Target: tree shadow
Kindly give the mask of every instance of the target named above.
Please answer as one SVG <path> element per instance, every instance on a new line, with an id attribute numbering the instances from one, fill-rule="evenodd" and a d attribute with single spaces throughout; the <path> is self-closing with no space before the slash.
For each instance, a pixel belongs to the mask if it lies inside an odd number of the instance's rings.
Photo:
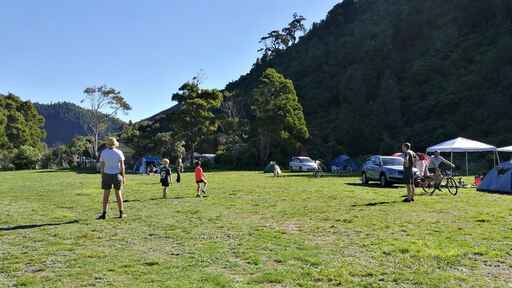
<path id="1" fill-rule="evenodd" d="M 318 177 L 311 173 L 293 173 L 289 174 L 284 174 L 278 178 L 309 178 L 313 179 L 332 178 L 350 178 L 353 176 L 344 176 L 332 174 L 323 174 L 319 177 Z M 272 174 L 267 174 L 270 176 L 272 176 Z"/>
<path id="2" fill-rule="evenodd" d="M 79 223 L 79 220 L 71 220 L 73 221 L 69 221 L 60 223 L 55 223 L 35 224 L 21 225 L 5 227 L 0 227 L 0 231 L 10 231 L 23 230 L 39 228 L 44 227 L 60 226 L 63 225 L 75 224 Z"/>
<path id="3" fill-rule="evenodd" d="M 66 169 L 48 169 L 46 170 L 38 170 L 33 173 L 42 174 L 59 173 L 64 172 L 68 172 L 72 170 Z"/>
<path id="4" fill-rule="evenodd" d="M 352 186 L 360 187 L 375 188 L 392 189 L 397 189 L 402 188 L 404 187 L 397 186 L 395 185 L 383 187 L 381 186 L 377 183 L 361 184 L 363 183 L 345 183 L 345 185 Z"/>

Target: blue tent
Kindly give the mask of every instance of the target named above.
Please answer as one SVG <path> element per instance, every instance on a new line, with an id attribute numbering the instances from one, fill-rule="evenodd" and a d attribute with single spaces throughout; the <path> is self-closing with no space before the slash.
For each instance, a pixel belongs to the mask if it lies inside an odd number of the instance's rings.
<path id="1" fill-rule="evenodd" d="M 479 186 L 478 191 L 488 192 L 507 193 L 512 193 L 512 162 L 504 162 L 497 167 L 492 170 L 487 174 L 485 178 Z"/>
<path id="2" fill-rule="evenodd" d="M 359 165 L 352 159 L 347 155 L 340 155 L 337 157 L 329 163 L 329 167 L 333 172 L 337 171 L 346 172 L 354 172 L 359 170 Z"/>
<path id="3" fill-rule="evenodd" d="M 160 157 L 150 156 L 145 156 L 138 161 L 134 167 L 134 168 L 133 172 L 142 174 L 146 173 L 147 168 L 149 165 L 153 165 L 155 167 L 159 167 L 161 161 Z"/>

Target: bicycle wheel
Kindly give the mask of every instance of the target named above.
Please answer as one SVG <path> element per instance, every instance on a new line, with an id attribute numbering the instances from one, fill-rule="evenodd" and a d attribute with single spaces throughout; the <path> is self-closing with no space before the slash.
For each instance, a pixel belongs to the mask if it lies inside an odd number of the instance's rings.
<path id="1" fill-rule="evenodd" d="M 424 192 L 425 193 L 432 196 L 435 191 L 435 187 L 431 180 L 423 180 L 421 183 L 422 188 Z"/>
<path id="2" fill-rule="evenodd" d="M 456 180 L 452 178 L 447 178 L 446 181 L 446 186 L 445 186 L 450 194 L 454 196 L 458 194 L 458 186 Z"/>

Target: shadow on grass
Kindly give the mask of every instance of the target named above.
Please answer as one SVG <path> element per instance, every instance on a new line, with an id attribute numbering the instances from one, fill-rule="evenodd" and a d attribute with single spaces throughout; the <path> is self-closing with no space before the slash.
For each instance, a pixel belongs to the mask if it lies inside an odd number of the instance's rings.
<path id="1" fill-rule="evenodd" d="M 402 187 L 393 185 L 393 186 L 382 187 L 377 183 L 364 184 L 360 183 L 346 183 L 346 185 L 359 187 L 376 188 L 394 189 L 398 189 L 400 188 L 405 189 Z"/>
<path id="2" fill-rule="evenodd" d="M 126 199 L 124 201 L 124 203 L 130 203 L 149 202 L 157 201 L 176 200 L 190 199 L 194 199 L 197 197 L 193 196 L 176 196 L 174 197 L 169 197 L 165 199 L 161 197 L 159 198 L 153 198 L 144 200 L 138 199 L 132 199 L 134 200 Z M 117 201 L 112 201 L 115 203 L 117 203 Z"/>
<path id="3" fill-rule="evenodd" d="M 381 202 L 374 202 L 363 204 L 355 204 L 351 206 L 353 207 L 368 207 L 383 206 L 393 204 L 398 204 L 403 202 L 401 201 L 385 201 Z"/>
<path id="4" fill-rule="evenodd" d="M 38 224 L 34 224 L 22 225 L 6 227 L 0 227 L 0 231 L 10 231 L 23 230 L 39 228 L 44 227 L 60 226 L 63 225 L 75 224 L 79 223 L 79 220 L 71 220 L 73 221 L 69 221 L 60 223 L 54 223 Z"/>
<path id="5" fill-rule="evenodd" d="M 43 174 L 58 173 L 65 172 L 69 172 L 72 170 L 66 169 L 49 169 L 47 170 L 39 170 L 35 171 L 35 173 L 39 174 Z"/>
<path id="6" fill-rule="evenodd" d="M 285 174 L 279 177 L 280 178 L 309 178 L 313 179 L 330 178 L 350 178 L 354 176 L 344 176 L 332 174 L 323 174 L 319 177 L 318 177 L 311 173 L 295 173 L 291 174 Z M 273 178 L 272 174 L 265 174 L 268 175 Z"/>

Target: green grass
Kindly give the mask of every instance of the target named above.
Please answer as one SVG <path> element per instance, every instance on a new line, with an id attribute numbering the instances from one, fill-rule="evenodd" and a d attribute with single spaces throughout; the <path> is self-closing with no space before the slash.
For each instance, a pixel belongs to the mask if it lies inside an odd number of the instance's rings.
<path id="1" fill-rule="evenodd" d="M 209 174 L 211 198 L 201 200 L 194 198 L 194 183 L 191 174 L 185 175 L 183 183 L 171 190 L 172 199 L 162 200 L 157 177 L 130 176 L 127 188 L 127 219 L 93 220 L 100 210 L 101 194 L 98 175 L 76 174 L 72 172 L 36 171 L 32 172 L 0 173 L 0 287 L 299 287 L 511 287 L 512 279 L 512 198 L 506 195 L 486 194 L 465 188 L 457 198 L 442 193 L 432 197 L 420 195 L 414 205 L 400 203 L 404 187 L 385 189 L 359 186 L 357 178 L 326 178 L 316 179 L 299 175 L 277 179 L 259 173 L 245 172 L 222 172 Z M 117 216 L 114 202 L 109 216 Z"/>

